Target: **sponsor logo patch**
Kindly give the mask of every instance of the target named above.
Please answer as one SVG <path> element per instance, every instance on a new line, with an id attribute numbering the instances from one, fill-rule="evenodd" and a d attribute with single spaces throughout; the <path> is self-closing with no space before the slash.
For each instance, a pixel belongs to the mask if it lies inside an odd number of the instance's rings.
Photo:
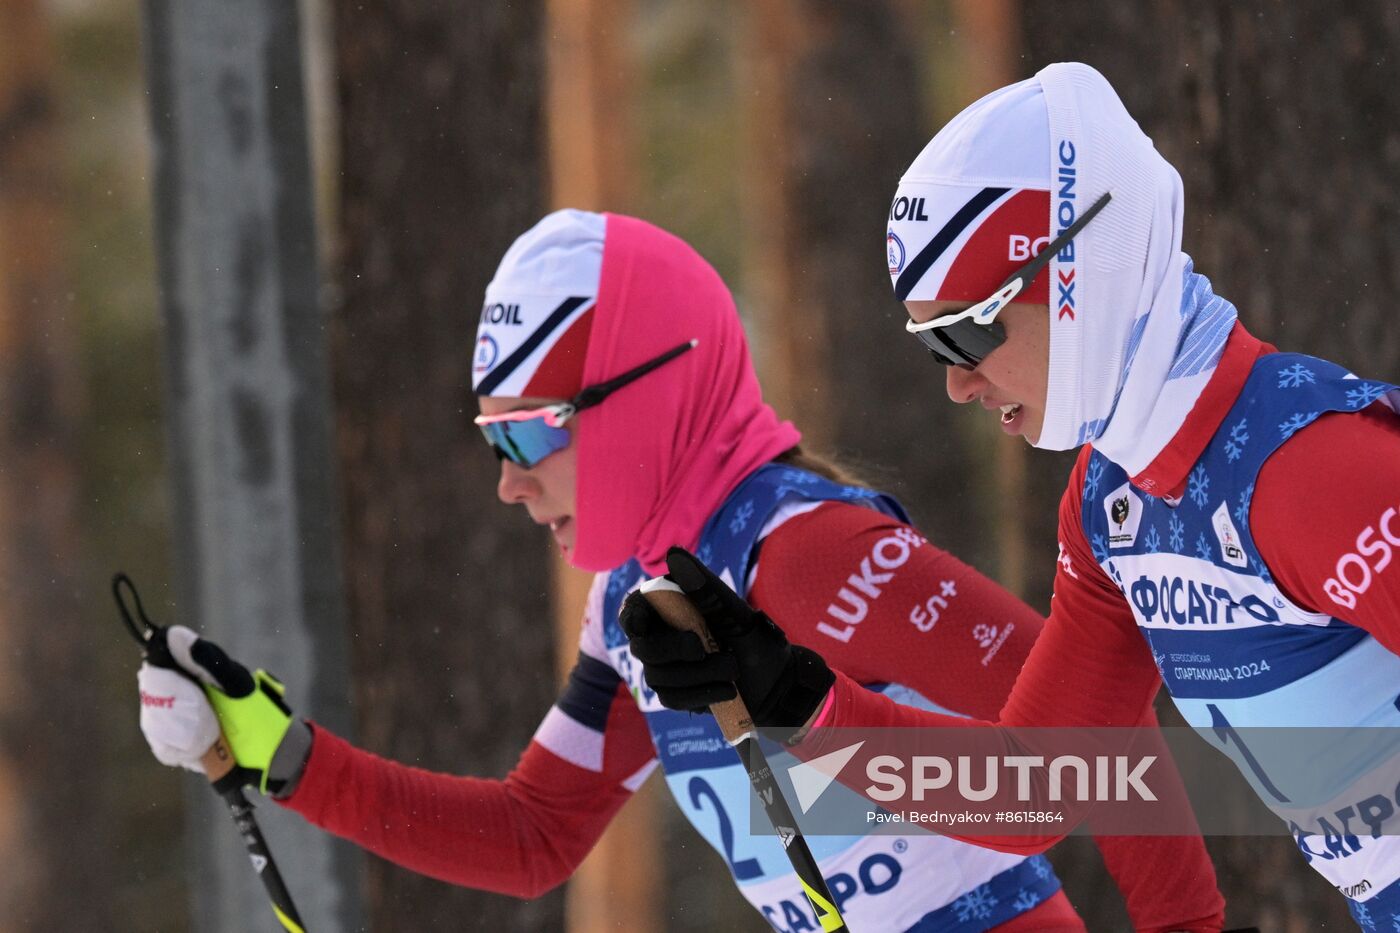
<path id="1" fill-rule="evenodd" d="M 1065 232 L 1074 222 L 1077 216 L 1077 194 L 1075 190 L 1077 182 L 1076 149 L 1072 141 L 1066 139 L 1061 141 L 1057 149 L 1058 158 L 1055 220 L 1057 224 L 1057 235 Z M 1058 308 L 1056 320 L 1076 319 L 1075 278 L 1075 241 L 1072 240 L 1061 249 L 1056 258 L 1061 267 L 1057 272 L 1058 296 L 1054 304 Z"/>
<path id="2" fill-rule="evenodd" d="M 481 335 L 478 340 L 475 348 L 473 368 L 475 373 L 484 373 L 490 370 L 495 364 L 499 356 L 499 349 L 495 340 L 488 335 Z"/>
<path id="3" fill-rule="evenodd" d="M 926 199 L 922 197 L 912 197 L 900 196 L 893 201 L 888 220 L 895 221 L 928 221 L 929 219 L 925 209 Z"/>
<path id="4" fill-rule="evenodd" d="M 1050 241 L 1050 237 L 1044 236 L 1033 238 L 1029 236 L 1020 234 L 1010 234 L 1008 242 L 1008 260 L 1015 262 L 1028 262 L 1047 246 Z"/>
<path id="5" fill-rule="evenodd" d="M 1212 516 L 1212 524 L 1217 536 L 1221 551 L 1222 558 L 1226 563 L 1242 568 L 1248 566 L 1248 559 L 1242 548 L 1240 536 L 1231 518 L 1227 504 L 1223 500 Z"/>
<path id="6" fill-rule="evenodd" d="M 514 303 L 489 302 L 484 304 L 480 318 L 480 324 L 496 324 L 518 326 L 522 325 L 520 304 Z"/>
<path id="7" fill-rule="evenodd" d="M 1280 624 L 1279 612 L 1257 593 L 1234 591 L 1215 582 L 1176 575 L 1150 575 L 1143 573 L 1125 589 L 1142 627 L 1207 629 L 1218 626 L 1250 626 L 1262 624 Z"/>
<path id="8" fill-rule="evenodd" d="M 867 616 L 871 603 L 878 600 L 898 570 L 904 566 L 913 550 L 926 544 L 927 540 L 907 528 L 901 528 L 876 542 L 867 556 L 860 560 L 857 573 L 851 574 L 837 592 L 835 600 L 825 608 L 828 618 L 817 622 L 818 631 L 843 643 L 848 643 L 859 625 Z"/>
<path id="9" fill-rule="evenodd" d="M 903 243 L 892 229 L 887 234 L 887 256 L 890 275 L 896 275 L 903 269 L 906 259 L 906 251 Z"/>
<path id="10" fill-rule="evenodd" d="M 1121 548 L 1130 547 L 1135 543 L 1143 511 L 1143 501 L 1137 492 L 1132 488 L 1131 483 L 1125 483 L 1108 494 L 1103 502 L 1109 522 L 1109 535 L 1108 539 L 1110 548 Z"/>
<path id="11" fill-rule="evenodd" d="M 1368 591 L 1375 577 L 1386 570 L 1392 562 L 1394 548 L 1400 547 L 1400 512 L 1394 507 L 1386 509 L 1373 524 L 1366 526 L 1356 537 L 1354 550 L 1342 555 L 1335 564 L 1334 575 L 1325 581 L 1323 589 L 1336 604 L 1349 608 L 1355 607 L 1358 597 Z"/>
<path id="12" fill-rule="evenodd" d="M 158 708 L 173 709 L 175 702 L 175 696 L 158 696 L 150 694 L 142 690 L 140 694 L 141 705 L 149 707 Z"/>

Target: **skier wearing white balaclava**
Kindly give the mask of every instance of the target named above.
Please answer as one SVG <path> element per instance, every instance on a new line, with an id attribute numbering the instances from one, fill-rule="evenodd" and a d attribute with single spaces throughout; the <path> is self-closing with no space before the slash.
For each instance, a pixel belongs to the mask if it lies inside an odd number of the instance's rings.
<path id="1" fill-rule="evenodd" d="M 909 259 L 890 266 L 899 300 L 979 300 L 988 296 L 1019 263 L 980 243 L 1002 230 L 1037 244 L 1066 228 L 1103 192 L 1112 192 L 1112 202 L 1053 259 L 1044 277 L 1054 290 L 1050 327 L 1049 374 L 1044 422 L 1036 447 L 1066 450 L 1089 442 L 1135 473 L 1165 447 L 1212 372 L 1235 319 L 1234 306 L 1211 295 L 1207 281 L 1191 274 L 1191 261 L 1181 250 L 1184 198 L 1179 174 L 1154 149 L 1103 77 L 1085 65 L 1051 65 L 1035 78 L 997 91 L 963 111 L 929 143 L 904 174 L 895 199 L 920 199 L 922 217 L 892 218 L 887 242 L 901 244 Z M 948 230 L 947 217 L 960 221 L 956 230 Z M 956 217 L 971 202 L 978 210 Z M 938 257 L 924 254 L 932 241 Z M 1184 284 L 1192 299 L 1183 304 Z M 929 266 L 914 266 L 921 255 Z"/>
<path id="2" fill-rule="evenodd" d="M 1400 681 L 1400 517 L 1394 492 L 1400 488 L 1400 390 L 1312 357 L 1277 352 L 1249 334 L 1182 251 L 1182 180 L 1137 126 L 1104 76 L 1082 64 L 1058 64 L 974 103 L 937 134 L 900 180 L 886 235 L 890 277 L 911 315 L 910 327 L 948 368 L 949 395 L 1003 410 L 1003 426 L 1045 449 L 1083 448 L 1060 509 L 1060 555 L 1051 617 L 1000 718 L 1001 725 L 1133 725 L 1164 682 L 1187 721 L 1234 760 L 1261 797 L 1289 825 L 1306 860 L 1343 893 L 1361 926 L 1400 924 L 1400 749 L 1396 686 Z M 1000 301 L 958 321 L 957 314 L 989 298 L 1106 194 L 1110 199 L 1009 304 Z M 838 680 L 836 725 L 946 725 L 938 715 L 877 708 Z M 1226 738 L 1240 725 L 1332 727 L 1323 746 L 1316 730 L 1250 755 Z M 1022 839 L 981 841 L 1030 849 Z M 1015 384 L 1026 398 L 1008 399 L 1005 384 Z M 1068 669 L 1078 674 L 1073 691 L 1065 688 Z M 1364 830 L 1346 822 L 1364 812 Z"/>

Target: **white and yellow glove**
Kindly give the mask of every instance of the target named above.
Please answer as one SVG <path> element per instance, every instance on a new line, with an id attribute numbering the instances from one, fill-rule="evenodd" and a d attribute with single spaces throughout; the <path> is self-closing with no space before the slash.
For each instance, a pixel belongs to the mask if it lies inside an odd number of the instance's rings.
<path id="1" fill-rule="evenodd" d="M 285 688 L 275 677 L 260 669 L 251 672 L 216 644 L 201 638 L 189 628 L 176 625 L 164 630 L 168 658 L 177 665 L 173 669 L 144 662 L 137 676 L 141 702 L 140 726 L 155 757 L 164 764 L 202 771 L 201 759 L 222 733 L 236 761 L 242 783 L 254 784 L 262 793 L 286 796 L 291 792 L 304 767 L 311 740 L 310 728 L 294 716 L 284 698 Z"/>

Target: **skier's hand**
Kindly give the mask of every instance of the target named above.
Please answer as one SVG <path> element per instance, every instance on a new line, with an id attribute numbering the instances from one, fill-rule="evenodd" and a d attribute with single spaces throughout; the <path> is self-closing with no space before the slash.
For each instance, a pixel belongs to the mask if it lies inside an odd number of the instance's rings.
<path id="1" fill-rule="evenodd" d="M 182 767 L 202 773 L 201 758 L 219 737 L 220 731 L 217 718 L 202 689 L 184 674 L 143 662 L 138 673 L 138 685 L 141 705 L 140 714 L 140 727 L 154 755 L 162 764 Z"/>
<path id="2" fill-rule="evenodd" d="M 836 678 L 816 651 L 790 644 L 781 629 L 765 614 L 752 608 L 687 550 L 674 547 L 667 553 L 668 578 L 677 584 L 701 614 L 721 650 L 708 656 L 697 634 L 673 630 L 639 592 L 632 593 L 623 604 L 619 621 L 629 639 L 632 655 L 642 662 L 645 679 L 663 705 L 675 709 L 698 711 L 738 693 L 757 725 L 797 730 L 806 724 L 820 707 Z"/>
<path id="3" fill-rule="evenodd" d="M 246 781 L 265 793 L 277 793 L 299 776 L 309 744 L 309 728 L 295 719 L 283 697 L 285 687 L 274 677 L 262 669 L 251 672 L 216 644 L 198 637 L 194 631 L 179 625 L 163 630 L 168 650 L 179 671 L 143 664 L 138 678 L 142 697 L 141 727 L 156 757 L 164 763 L 200 770 L 199 759 L 222 732 Z M 300 745 L 300 754 L 278 756 L 279 747 L 294 727 L 294 745 Z"/>

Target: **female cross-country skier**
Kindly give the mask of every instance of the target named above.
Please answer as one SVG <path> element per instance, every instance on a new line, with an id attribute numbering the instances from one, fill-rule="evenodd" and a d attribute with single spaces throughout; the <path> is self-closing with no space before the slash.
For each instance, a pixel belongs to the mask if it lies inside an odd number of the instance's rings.
<path id="1" fill-rule="evenodd" d="M 142 667 L 142 728 L 161 762 L 193 766 L 221 724 L 251 781 L 315 824 L 413 870 L 457 884 L 525 897 L 536 897 L 568 878 L 630 795 L 659 763 L 680 809 L 727 863 L 741 892 L 776 930 L 820 929 L 777 838 L 747 832 L 751 784 L 713 719 L 665 709 L 644 679 L 617 621 L 622 599 L 646 576 L 660 572 L 668 545 L 684 542 L 738 590 L 771 612 L 794 642 L 818 651 L 862 690 L 981 719 L 995 718 L 1043 622 L 1036 613 L 913 530 L 901 506 L 799 448 L 800 434 L 763 403 L 732 297 L 712 268 L 681 240 L 635 218 L 561 210 L 515 241 L 488 288 L 473 364 L 481 427 L 501 461 L 498 496 L 547 526 L 572 565 L 597 572 L 581 631 L 577 665 L 515 768 L 503 781 L 434 773 L 383 760 L 290 713 L 265 690 L 237 700 L 219 691 L 222 653 L 187 629 L 171 629 L 172 653 L 208 685 L 207 696 L 174 671 Z M 1080 931 L 1084 928 L 1043 856 L 1000 853 L 931 834 L 809 838 L 841 911 L 854 931 Z M 1224 905 L 1199 836 L 1154 839 L 1103 838 L 1098 843 L 1139 930 L 1219 931 Z M 999 633 L 991 650 L 970 635 L 978 625 Z M 793 689 L 827 690 L 797 677 Z"/>
<path id="2" fill-rule="evenodd" d="M 1058 64 L 972 104 L 936 135 L 901 178 L 886 236 L 889 273 L 912 318 L 907 326 L 945 367 L 948 396 L 999 413 L 1004 430 L 1044 449 L 1082 449 L 1059 511 L 1059 559 L 1051 615 L 998 719 L 1005 726 L 1135 725 L 1144 721 L 1162 683 L 1197 733 L 1231 757 L 1263 801 L 1281 817 L 1306 860 L 1346 897 L 1355 920 L 1366 930 L 1400 928 L 1400 732 L 1400 421 L 1395 387 L 1309 356 L 1281 352 L 1253 337 L 1181 250 L 1184 200 L 1181 179 L 1138 128 L 1107 81 L 1087 65 Z M 866 691 L 837 664 L 834 691 L 802 711 L 825 726 L 944 726 L 955 722 Z M 648 673 L 707 695 L 727 689 L 692 666 Z M 976 840 L 1010 852 L 1033 853 L 1055 839 L 1024 837 Z M 769 671 L 737 686 L 755 709 L 774 682 Z M 710 627 L 729 628 L 749 611 L 730 598 Z M 748 641 L 740 670 L 763 670 L 751 655 L 781 656 Z M 822 755 L 822 729 L 803 742 L 802 756 Z M 634 626 L 652 639 L 642 605 Z M 1244 727 L 1309 727 L 1290 734 Z"/>

